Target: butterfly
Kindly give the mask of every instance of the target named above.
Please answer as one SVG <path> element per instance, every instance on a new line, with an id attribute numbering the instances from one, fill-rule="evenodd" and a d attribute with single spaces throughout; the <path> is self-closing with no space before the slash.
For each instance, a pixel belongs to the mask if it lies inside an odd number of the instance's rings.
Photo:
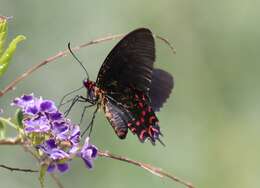
<path id="1" fill-rule="evenodd" d="M 154 68 L 155 56 L 155 43 L 153 35 L 149 29 L 143 28 L 139 28 L 126 35 L 112 50 L 106 58 L 101 67 L 97 76 L 96 82 L 87 79 L 82 82 L 87 91 L 87 96 L 85 100 L 93 105 L 97 105 L 98 108 L 103 108 L 106 117 L 110 123 L 116 134 L 120 139 L 124 139 L 126 137 L 129 130 L 138 137 L 141 142 L 148 140 L 154 145 L 157 140 L 163 144 L 160 138 L 162 134 L 160 130 L 158 119 L 155 112 L 159 110 L 170 95 L 174 85 L 173 78 L 169 73 L 163 70 Z"/>

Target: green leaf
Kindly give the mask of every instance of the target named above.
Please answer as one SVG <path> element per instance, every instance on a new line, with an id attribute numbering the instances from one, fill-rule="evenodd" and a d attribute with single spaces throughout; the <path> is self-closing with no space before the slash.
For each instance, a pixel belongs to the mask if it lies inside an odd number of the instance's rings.
<path id="1" fill-rule="evenodd" d="M 7 24 L 7 20 L 5 19 L 0 19 L 0 56 L 3 52 L 3 49 L 5 41 L 7 34 L 8 29 Z"/>
<path id="2" fill-rule="evenodd" d="M 16 123 L 19 127 L 19 128 L 23 129 L 23 125 L 22 121 L 24 117 L 23 114 L 23 112 L 19 109 L 18 108 L 15 114 L 15 119 Z"/>
<path id="3" fill-rule="evenodd" d="M 42 164 L 44 165 L 41 165 L 40 171 L 39 178 L 38 178 L 40 182 L 41 188 L 44 188 L 44 182 L 47 169 L 47 165 L 46 164 Z"/>
<path id="4" fill-rule="evenodd" d="M 22 35 L 18 35 L 15 39 L 13 39 L 11 43 L 10 43 L 8 47 L 5 51 L 0 58 L 0 77 L 5 73 L 9 65 L 9 63 L 16 49 L 17 45 L 17 44 L 26 39 L 26 37 Z"/>
<path id="5" fill-rule="evenodd" d="M 5 137 L 6 131 L 6 127 L 4 122 L 2 121 L 0 121 L 0 139 L 6 138 Z"/>

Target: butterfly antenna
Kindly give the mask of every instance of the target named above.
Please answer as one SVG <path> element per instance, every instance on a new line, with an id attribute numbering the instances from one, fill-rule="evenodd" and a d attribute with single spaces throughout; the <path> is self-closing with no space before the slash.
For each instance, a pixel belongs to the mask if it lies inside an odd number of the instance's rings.
<path id="1" fill-rule="evenodd" d="M 60 109 L 60 107 L 66 104 L 72 100 L 74 99 L 69 99 L 68 101 L 64 102 L 65 99 L 72 94 L 84 88 L 84 86 L 80 86 L 82 87 L 75 89 L 72 91 L 71 91 L 63 96 L 58 106 L 58 109 Z"/>
<path id="2" fill-rule="evenodd" d="M 89 79 L 89 75 L 86 69 L 83 64 L 77 57 L 72 50 L 70 45 L 70 41 L 68 44 L 68 48 L 71 54 L 81 66 L 84 70 L 86 74 L 87 78 L 88 81 Z"/>
<path id="3" fill-rule="evenodd" d="M 173 54 L 176 54 L 176 50 L 172 44 L 166 39 L 165 38 L 158 35 L 154 35 L 154 37 L 160 40 L 166 44 L 167 46 L 168 44 L 168 46 L 171 50 Z"/>

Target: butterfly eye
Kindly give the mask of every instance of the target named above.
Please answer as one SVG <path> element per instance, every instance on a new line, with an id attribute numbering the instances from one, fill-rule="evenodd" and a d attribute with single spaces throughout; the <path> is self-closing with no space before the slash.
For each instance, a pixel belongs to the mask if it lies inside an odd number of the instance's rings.
<path id="1" fill-rule="evenodd" d="M 85 79 L 84 81 L 83 79 L 83 83 L 84 87 L 88 89 L 89 87 L 89 80 Z"/>

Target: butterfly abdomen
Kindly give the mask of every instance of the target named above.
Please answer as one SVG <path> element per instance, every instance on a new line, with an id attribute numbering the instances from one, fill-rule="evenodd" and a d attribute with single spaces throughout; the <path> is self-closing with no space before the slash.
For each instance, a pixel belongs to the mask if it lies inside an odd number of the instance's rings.
<path id="1" fill-rule="evenodd" d="M 124 109 L 120 108 L 120 106 L 110 99 L 109 98 L 105 98 L 103 102 L 103 107 L 105 114 L 106 117 L 110 123 L 115 132 L 120 139 L 124 139 L 126 137 L 128 130 L 127 123 L 131 118 L 127 113 Z"/>

